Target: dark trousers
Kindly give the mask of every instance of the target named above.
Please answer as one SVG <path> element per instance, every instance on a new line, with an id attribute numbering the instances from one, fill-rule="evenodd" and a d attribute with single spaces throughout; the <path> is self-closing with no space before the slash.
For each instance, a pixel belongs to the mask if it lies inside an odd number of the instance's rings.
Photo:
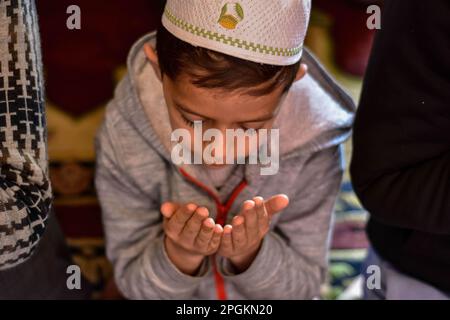
<path id="1" fill-rule="evenodd" d="M 74 289 L 70 291 L 67 287 L 67 278 L 71 275 L 66 273 L 67 267 L 73 263 L 70 258 L 69 252 L 63 235 L 57 222 L 53 214 L 51 214 L 47 228 L 36 250 L 28 260 L 17 266 L 6 270 L 0 271 L 0 300 L 11 299 L 89 299 L 91 290 L 89 283 L 82 278 L 80 290 Z"/>

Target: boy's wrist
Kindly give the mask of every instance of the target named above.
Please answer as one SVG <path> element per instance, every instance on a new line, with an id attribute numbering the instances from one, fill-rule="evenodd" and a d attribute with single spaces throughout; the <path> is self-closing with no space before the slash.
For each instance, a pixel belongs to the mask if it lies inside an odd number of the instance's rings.
<path id="1" fill-rule="evenodd" d="M 186 250 L 177 244 L 167 236 L 164 239 L 164 243 L 165 249 L 170 260 L 175 266 L 181 272 L 192 276 L 197 274 L 199 269 L 201 266 L 205 256 L 193 253 Z"/>
<path id="2" fill-rule="evenodd" d="M 241 273 L 247 270 L 250 266 L 256 257 L 258 253 L 261 246 L 261 241 L 257 246 L 244 254 L 240 255 L 238 255 L 228 258 L 234 269 L 239 273 Z"/>

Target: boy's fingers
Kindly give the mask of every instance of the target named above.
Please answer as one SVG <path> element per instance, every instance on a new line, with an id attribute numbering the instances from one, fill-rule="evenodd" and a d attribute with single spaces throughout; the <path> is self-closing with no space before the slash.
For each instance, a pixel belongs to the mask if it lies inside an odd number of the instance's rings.
<path id="1" fill-rule="evenodd" d="M 212 218 L 208 218 L 203 221 L 201 228 L 195 241 L 195 246 L 196 246 L 201 250 L 207 250 L 210 242 L 212 238 L 214 231 L 215 223 L 213 219 Z"/>
<path id="2" fill-rule="evenodd" d="M 201 228 L 203 221 L 208 218 L 209 214 L 208 210 L 204 207 L 200 207 L 195 210 L 194 214 L 192 214 L 191 218 L 187 221 L 181 233 L 181 235 L 185 241 L 189 242 L 190 244 L 194 244 L 194 242 Z"/>
<path id="3" fill-rule="evenodd" d="M 258 218 L 256 208 L 256 204 L 254 200 L 248 200 L 251 204 L 251 209 L 245 211 L 243 215 L 245 219 L 245 228 L 247 236 L 247 241 L 252 241 L 252 240 L 257 238 L 259 232 L 258 227 Z"/>
<path id="4" fill-rule="evenodd" d="M 255 210 L 257 214 L 258 224 L 258 232 L 264 234 L 267 230 L 268 229 L 270 220 L 262 197 L 256 197 L 254 198 L 255 206 Z"/>
<path id="5" fill-rule="evenodd" d="M 243 204 L 239 213 L 239 215 L 244 215 L 245 212 L 254 208 L 254 202 L 251 200 L 245 200 Z"/>
<path id="6" fill-rule="evenodd" d="M 232 233 L 233 249 L 236 250 L 242 247 L 246 244 L 247 240 L 247 238 L 244 221 L 245 223 L 245 219 L 243 216 L 239 215 L 233 218 L 232 225 Z"/>
<path id="7" fill-rule="evenodd" d="M 269 216 L 270 219 L 272 215 L 273 215 L 279 212 L 287 207 L 289 203 L 289 198 L 284 194 L 278 194 L 280 195 L 276 195 L 265 201 L 265 207 Z"/>
<path id="8" fill-rule="evenodd" d="M 213 235 L 209 244 L 208 252 L 214 252 L 218 249 L 220 244 L 221 244 L 221 240 L 223 232 L 223 229 L 221 225 L 217 224 L 216 224 L 213 230 Z"/>
<path id="9" fill-rule="evenodd" d="M 181 207 L 174 213 L 170 219 L 170 229 L 175 233 L 179 235 L 182 231 L 186 223 L 191 217 L 195 211 L 197 207 L 195 204 L 188 204 L 186 205 Z"/>
<path id="10" fill-rule="evenodd" d="M 258 223 L 258 219 L 257 215 L 255 197 L 253 200 L 249 200 L 247 201 L 251 203 L 251 209 L 245 211 L 243 215 L 245 219 L 245 224 L 248 237 L 252 236 L 256 229 L 257 232 Z"/>
<path id="11" fill-rule="evenodd" d="M 221 254 L 226 256 L 231 254 L 233 250 L 232 235 L 231 237 L 232 230 L 232 226 L 228 225 L 226 225 L 223 229 L 223 233 L 220 246 Z"/>
<path id="12" fill-rule="evenodd" d="M 176 211 L 179 207 L 180 206 L 176 203 L 172 202 L 165 202 L 161 205 L 160 210 L 162 214 L 165 218 L 171 218 L 171 217 Z"/>

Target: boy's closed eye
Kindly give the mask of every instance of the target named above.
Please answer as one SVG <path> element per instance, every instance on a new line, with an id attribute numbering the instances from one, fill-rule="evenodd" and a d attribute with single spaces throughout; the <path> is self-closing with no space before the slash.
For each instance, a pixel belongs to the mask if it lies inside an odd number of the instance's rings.
<path id="1" fill-rule="evenodd" d="M 206 122 L 218 122 L 216 121 L 187 110 L 183 107 L 177 104 L 176 105 L 179 113 L 183 121 L 190 127 L 194 127 L 196 122 L 202 124 Z M 264 127 L 266 123 L 274 118 L 274 115 L 271 115 L 250 121 L 242 122 L 238 122 L 237 125 L 241 128 L 245 130 L 253 129 L 254 130 L 258 130 Z"/>

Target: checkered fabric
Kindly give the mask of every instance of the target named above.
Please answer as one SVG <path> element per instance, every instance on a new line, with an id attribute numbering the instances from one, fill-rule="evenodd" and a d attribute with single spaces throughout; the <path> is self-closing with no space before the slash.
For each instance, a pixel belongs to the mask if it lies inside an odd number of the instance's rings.
<path id="1" fill-rule="evenodd" d="M 21 263 L 31 255 L 42 236 L 46 226 L 52 198 L 51 187 L 48 177 L 44 100 L 40 45 L 35 4 L 33 0 L 0 0 L 0 269 L 6 269 Z"/>

